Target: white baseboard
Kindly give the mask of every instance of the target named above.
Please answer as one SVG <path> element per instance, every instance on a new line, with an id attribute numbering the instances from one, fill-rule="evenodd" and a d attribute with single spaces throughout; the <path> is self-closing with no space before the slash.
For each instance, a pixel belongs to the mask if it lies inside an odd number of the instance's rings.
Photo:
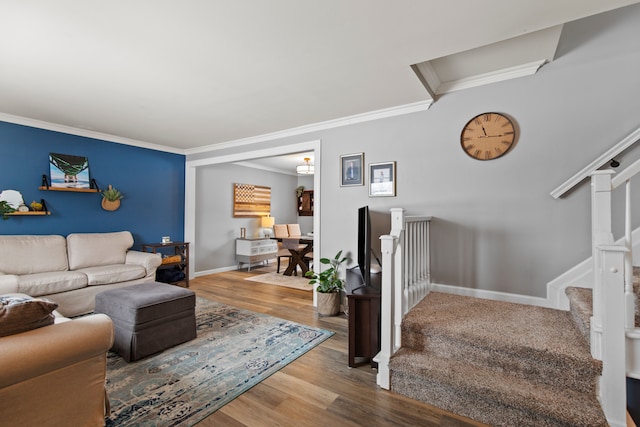
<path id="1" fill-rule="evenodd" d="M 432 283 L 429 288 L 433 291 L 458 295 L 508 302 L 545 307 L 551 307 L 548 300 L 544 298 L 529 296 L 508 293 L 488 290 L 475 289 L 471 288 L 448 285 L 438 284 Z"/>
<path id="2" fill-rule="evenodd" d="M 585 260 L 554 279 L 547 284 L 547 298 L 550 307 L 565 310 L 569 310 L 569 301 L 565 293 L 566 287 L 574 287 L 593 288 L 593 280 L 592 257 L 590 257 Z M 640 265 L 640 259 L 640 227 L 632 231 L 633 253 L 633 265 Z M 624 239 L 620 238 L 614 243 L 617 245 L 624 244 Z"/>
<path id="3" fill-rule="evenodd" d="M 593 280 L 592 257 L 589 258 L 570 269 L 547 284 L 547 297 L 551 307 L 563 310 L 569 310 L 569 300 L 565 292 L 566 287 L 574 287 L 593 288 Z"/>
<path id="4" fill-rule="evenodd" d="M 198 277 L 212 274 L 230 271 L 237 270 L 238 266 L 236 265 L 232 265 L 234 266 L 229 266 L 225 267 L 202 271 L 194 272 L 194 277 Z"/>
<path id="5" fill-rule="evenodd" d="M 195 272 L 193 273 L 193 277 L 197 277 L 218 273 L 236 270 L 237 270 L 239 265 L 235 264 L 231 266 L 222 267 L 214 269 Z M 277 262 L 277 258 L 275 258 L 267 260 L 268 263 L 274 261 L 272 262 Z M 247 264 L 243 263 L 243 266 L 247 266 Z M 255 263 L 257 264 L 251 264 L 256 266 L 259 264 Z"/>

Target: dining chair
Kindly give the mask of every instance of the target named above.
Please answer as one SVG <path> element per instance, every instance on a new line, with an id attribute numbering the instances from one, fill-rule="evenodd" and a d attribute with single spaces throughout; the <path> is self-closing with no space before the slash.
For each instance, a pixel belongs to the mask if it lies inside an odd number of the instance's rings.
<path id="1" fill-rule="evenodd" d="M 292 237 L 295 236 L 301 236 L 301 229 L 299 224 L 295 223 L 296 224 L 286 224 L 287 229 L 288 231 L 288 235 Z"/>

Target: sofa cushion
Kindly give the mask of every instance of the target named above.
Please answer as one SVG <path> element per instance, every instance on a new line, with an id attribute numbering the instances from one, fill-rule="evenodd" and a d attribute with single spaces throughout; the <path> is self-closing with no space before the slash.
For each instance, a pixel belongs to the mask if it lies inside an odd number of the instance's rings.
<path id="1" fill-rule="evenodd" d="M 68 269 L 66 242 L 64 237 L 56 235 L 45 235 L 41 236 L 33 235 L 4 235 L 0 237 L 0 271 L 5 273 L 18 275 L 38 273 L 53 271 L 64 271 Z"/>
<path id="2" fill-rule="evenodd" d="M 67 235 L 67 246 L 69 262 L 69 269 L 74 270 L 90 267 L 118 264 L 124 264 L 127 250 L 133 245 L 133 238 L 130 232 L 126 231 L 121 232 L 105 233 L 76 233 Z"/>
<path id="3" fill-rule="evenodd" d="M 34 297 L 64 292 L 85 287 L 87 286 L 87 276 L 82 273 L 70 271 L 60 272 L 39 273 L 27 275 L 18 276 L 18 292 L 27 294 Z"/>
<path id="4" fill-rule="evenodd" d="M 31 298 L 27 296 L 12 295 L 4 295 L 0 297 L 0 337 L 16 334 L 24 332 L 53 324 L 55 319 L 52 313 L 58 305 L 48 300 Z"/>
<path id="5" fill-rule="evenodd" d="M 139 265 L 118 264 L 114 265 L 102 266 L 85 268 L 77 270 L 78 273 L 82 273 L 86 275 L 88 279 L 88 286 L 101 285 L 123 282 L 137 279 L 145 277 L 146 273 L 146 269 Z"/>

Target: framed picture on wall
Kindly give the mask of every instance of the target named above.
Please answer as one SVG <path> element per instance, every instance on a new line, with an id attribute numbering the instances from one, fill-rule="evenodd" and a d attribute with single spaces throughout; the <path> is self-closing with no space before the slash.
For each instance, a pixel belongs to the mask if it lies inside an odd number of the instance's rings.
<path id="1" fill-rule="evenodd" d="M 71 188 L 90 189 L 89 165 L 87 157 L 54 153 L 49 154 L 51 188 L 52 187 Z"/>
<path id="2" fill-rule="evenodd" d="M 364 153 L 341 155 L 341 165 L 340 169 L 341 173 L 341 186 L 359 186 L 364 184 L 363 175 L 363 161 Z"/>
<path id="3" fill-rule="evenodd" d="M 391 197 L 396 195 L 396 187 L 395 162 L 386 162 L 382 163 L 375 163 L 369 164 L 369 197 L 384 197 L 386 196 Z"/>

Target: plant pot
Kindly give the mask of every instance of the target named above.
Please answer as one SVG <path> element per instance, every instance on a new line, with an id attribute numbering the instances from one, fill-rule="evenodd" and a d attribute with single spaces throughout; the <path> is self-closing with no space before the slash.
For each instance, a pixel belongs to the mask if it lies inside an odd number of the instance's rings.
<path id="1" fill-rule="evenodd" d="M 317 314 L 325 316 L 333 316 L 337 315 L 340 311 L 340 292 L 325 293 L 317 292 Z"/>
<path id="2" fill-rule="evenodd" d="M 113 211 L 117 210 L 120 206 L 120 200 L 110 201 L 105 198 L 102 199 L 102 204 L 101 204 L 103 209 L 109 211 Z"/>

